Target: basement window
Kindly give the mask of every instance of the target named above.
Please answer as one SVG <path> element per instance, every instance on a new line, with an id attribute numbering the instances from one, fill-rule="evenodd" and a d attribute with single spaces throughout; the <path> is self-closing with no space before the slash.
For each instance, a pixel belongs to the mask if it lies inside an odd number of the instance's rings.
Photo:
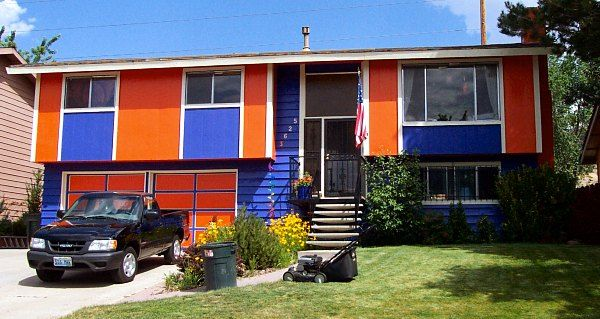
<path id="1" fill-rule="evenodd" d="M 65 98 L 65 109 L 108 108 L 115 108 L 116 84 L 116 76 L 98 76 L 96 77 L 70 77 L 66 79 Z"/>
<path id="2" fill-rule="evenodd" d="M 500 166 L 492 165 L 465 165 L 443 166 L 428 165 L 421 168 L 421 177 L 426 193 L 425 201 L 476 201 L 497 200 L 495 184 L 500 173 Z"/>

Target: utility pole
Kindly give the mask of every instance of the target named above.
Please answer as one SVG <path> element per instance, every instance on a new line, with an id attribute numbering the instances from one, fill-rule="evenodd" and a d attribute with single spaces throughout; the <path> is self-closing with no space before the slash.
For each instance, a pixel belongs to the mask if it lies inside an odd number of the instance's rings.
<path id="1" fill-rule="evenodd" d="M 485 0 L 480 0 L 480 21 L 481 41 L 481 45 L 485 45 L 487 44 L 486 25 L 486 11 Z"/>

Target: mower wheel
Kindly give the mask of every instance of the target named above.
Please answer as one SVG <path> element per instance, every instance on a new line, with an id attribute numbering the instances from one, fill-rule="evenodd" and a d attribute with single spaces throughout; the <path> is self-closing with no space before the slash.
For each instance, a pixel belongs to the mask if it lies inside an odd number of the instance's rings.
<path id="1" fill-rule="evenodd" d="M 313 281 L 316 283 L 323 283 L 327 282 L 327 278 L 325 274 L 321 273 L 317 273 L 313 279 Z"/>
<path id="2" fill-rule="evenodd" d="M 294 275 L 290 272 L 288 271 L 283 274 L 283 279 L 284 281 L 293 282 L 294 280 Z"/>

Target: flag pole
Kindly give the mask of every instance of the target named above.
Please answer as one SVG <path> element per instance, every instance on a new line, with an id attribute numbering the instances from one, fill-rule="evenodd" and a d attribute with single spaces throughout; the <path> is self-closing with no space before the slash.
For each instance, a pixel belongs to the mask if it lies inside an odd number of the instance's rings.
<path id="1" fill-rule="evenodd" d="M 486 23 L 486 5 L 485 0 L 480 0 L 480 23 L 481 41 L 481 45 L 485 45 L 487 44 Z"/>

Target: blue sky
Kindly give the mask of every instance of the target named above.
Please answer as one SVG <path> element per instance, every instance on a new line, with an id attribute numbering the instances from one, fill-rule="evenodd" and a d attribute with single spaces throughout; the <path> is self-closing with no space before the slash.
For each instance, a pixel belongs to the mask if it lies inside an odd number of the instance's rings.
<path id="1" fill-rule="evenodd" d="M 17 42 L 22 49 L 38 44 L 41 38 L 60 33 L 62 37 L 53 48 L 58 51 L 56 58 L 61 60 L 161 56 L 300 50 L 302 46 L 301 25 L 311 26 L 311 46 L 312 50 L 335 49 L 463 45 L 479 44 L 479 0 L 389 0 L 357 1 L 353 0 L 309 1 L 266 0 L 260 1 L 204 1 L 182 0 L 159 1 L 87 0 L 0 0 L 0 24 L 18 31 Z M 496 20 L 503 7 L 504 0 L 487 0 L 489 43 L 519 42 L 517 38 L 501 36 L 496 27 Z M 520 0 L 533 6 L 536 0 Z"/>

